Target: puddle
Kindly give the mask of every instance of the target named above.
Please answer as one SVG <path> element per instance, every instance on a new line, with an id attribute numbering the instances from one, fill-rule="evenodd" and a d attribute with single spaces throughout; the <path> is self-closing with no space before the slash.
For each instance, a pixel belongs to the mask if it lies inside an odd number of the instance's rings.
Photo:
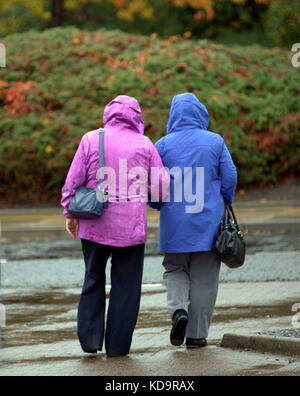
<path id="1" fill-rule="evenodd" d="M 288 316 L 292 317 L 291 307 L 293 306 L 294 300 L 289 302 L 285 301 L 284 303 L 271 306 L 247 306 L 249 307 L 241 306 L 236 306 L 229 308 L 224 308 L 220 307 L 216 309 L 213 319 L 213 323 L 227 323 L 232 321 L 236 321 L 244 319 L 258 319 L 287 317 Z"/>
<path id="2" fill-rule="evenodd" d="M 205 351 L 188 353 L 184 345 L 178 349 L 169 344 L 169 333 L 171 326 L 171 320 L 167 309 L 165 293 L 161 287 L 155 290 L 147 289 L 144 293 L 130 357 L 113 360 L 107 359 L 104 351 L 96 356 L 89 356 L 82 353 L 77 337 L 77 307 L 79 299 L 80 289 L 24 290 L 15 289 L 10 291 L 1 290 L 0 299 L 7 309 L 7 327 L 0 329 L 0 353 L 2 360 L 0 364 L 0 374 L 57 375 L 58 372 L 82 375 L 106 375 L 112 372 L 121 375 L 155 375 L 169 374 L 174 375 L 198 374 L 201 364 L 203 372 L 214 371 L 216 366 L 221 367 L 220 372 L 229 365 L 235 364 L 237 375 L 270 375 L 283 367 L 288 365 L 288 361 L 271 359 L 262 354 L 251 354 L 253 363 L 249 364 L 249 354 L 243 356 L 244 366 L 239 364 L 241 355 L 236 351 L 224 351 L 213 346 L 212 340 L 219 340 L 227 329 L 234 329 L 239 325 L 244 328 L 255 326 L 255 331 L 264 330 L 263 318 L 281 318 L 285 321 L 292 317 L 291 308 L 294 302 L 286 301 L 280 304 L 259 306 L 221 306 L 216 309 L 209 341 L 210 347 Z M 211 363 L 207 369 L 207 362 Z"/>
<path id="3" fill-rule="evenodd" d="M 151 308 L 151 310 L 144 312 L 146 311 L 141 311 L 139 315 L 137 326 L 137 329 L 144 328 L 162 327 L 169 326 L 171 325 L 171 321 L 167 309 Z"/>
<path id="4" fill-rule="evenodd" d="M 46 293 L 38 292 L 33 295 L 26 295 L 1 297 L 1 303 L 5 305 L 6 309 L 6 327 L 0 330 L 0 342 L 1 348 L 30 345 L 35 345 L 76 339 L 76 308 L 79 300 L 79 296 L 60 292 L 55 292 L 47 291 Z"/>
<path id="5" fill-rule="evenodd" d="M 276 363 L 272 363 L 264 365 L 260 365 L 252 367 L 249 369 L 244 370 L 240 371 L 238 375 L 243 376 L 257 376 L 262 375 L 260 376 L 268 375 L 268 373 L 273 373 L 278 370 L 287 366 L 283 363 L 279 363 L 274 362 Z"/>
<path id="6" fill-rule="evenodd" d="M 78 293 L 69 293 L 62 290 L 54 290 L 38 291 L 27 294 L 23 292 L 18 295 L 9 295 L 1 297 L 1 303 L 5 305 L 7 312 L 7 327 L 0 330 L 0 348 L 31 346 L 42 344 L 53 344 L 64 341 L 77 341 L 77 309 L 80 292 L 78 288 Z M 236 323 L 240 322 L 246 324 L 248 320 L 271 318 L 292 317 L 291 307 L 295 301 L 287 301 L 283 304 L 260 306 L 249 306 L 217 307 L 212 321 L 218 328 L 220 324 Z M 136 329 L 144 334 L 152 333 L 155 338 L 158 332 L 170 330 L 171 322 L 165 301 L 165 296 L 160 299 L 159 294 L 163 294 L 162 290 L 148 290 L 142 294 L 147 305 L 142 307 L 138 320 Z M 153 303 L 156 307 L 151 306 L 151 296 L 153 296 Z"/>

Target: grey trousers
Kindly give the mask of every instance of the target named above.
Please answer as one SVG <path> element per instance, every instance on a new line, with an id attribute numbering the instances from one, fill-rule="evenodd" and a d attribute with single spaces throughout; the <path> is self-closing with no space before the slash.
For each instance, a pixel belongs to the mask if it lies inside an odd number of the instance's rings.
<path id="1" fill-rule="evenodd" d="M 214 250 L 207 252 L 166 254 L 163 264 L 165 268 L 164 280 L 167 290 L 167 300 L 170 314 L 172 319 L 175 312 L 180 309 L 187 310 L 189 318 L 186 337 L 191 338 L 207 338 L 212 317 L 215 307 L 218 291 L 220 267 L 221 264 Z"/>

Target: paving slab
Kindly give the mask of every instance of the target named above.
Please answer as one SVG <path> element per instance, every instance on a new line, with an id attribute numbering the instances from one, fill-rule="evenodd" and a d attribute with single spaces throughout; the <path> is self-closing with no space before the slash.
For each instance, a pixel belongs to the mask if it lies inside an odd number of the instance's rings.
<path id="1" fill-rule="evenodd" d="M 6 307 L 7 317 L 7 327 L 0 330 L 0 376 L 61 376 L 158 376 L 170 375 L 175 376 L 268 375 L 283 375 L 300 376 L 300 359 L 274 354 L 246 351 L 242 348 L 235 350 L 222 348 L 218 346 L 225 333 L 248 335 L 263 331 L 286 328 L 290 327 L 293 316 L 292 307 L 299 299 L 300 282 L 263 282 L 261 283 L 230 283 L 221 285 L 209 339 L 209 348 L 196 351 L 187 351 L 184 346 L 177 348 L 169 344 L 169 333 L 171 323 L 166 305 L 166 292 L 162 285 L 144 285 L 140 314 L 133 341 L 131 354 L 126 358 L 108 359 L 103 352 L 94 357 L 90 357 L 82 353 L 76 335 L 76 315 L 80 292 L 79 288 L 47 289 L 12 289 L 0 289 L 0 302 Z"/>

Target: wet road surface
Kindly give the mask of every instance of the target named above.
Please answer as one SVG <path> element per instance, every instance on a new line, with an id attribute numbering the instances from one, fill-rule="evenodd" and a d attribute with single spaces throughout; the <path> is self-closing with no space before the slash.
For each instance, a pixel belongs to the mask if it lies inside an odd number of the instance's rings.
<path id="1" fill-rule="evenodd" d="M 81 287 L 84 276 L 84 263 L 82 257 L 75 259 L 68 258 L 29 260 L 14 260 L 12 261 L 4 260 L 0 262 L 1 270 L 1 287 L 8 287 Z M 220 278 L 221 282 L 254 282 L 275 281 L 279 280 L 284 281 L 293 281 L 300 280 L 300 252 L 296 251 L 289 252 L 264 252 L 247 255 L 245 267 L 232 271 L 223 264 Z M 145 257 L 143 284 L 162 283 L 163 275 L 162 256 L 156 256 L 154 257 Z M 111 283 L 109 277 L 110 272 L 108 263 L 107 270 L 107 284 Z"/>
<path id="2" fill-rule="evenodd" d="M 38 259 L 44 260 L 47 259 L 60 259 L 73 258 L 71 259 L 81 258 L 82 254 L 81 249 L 81 244 L 79 240 L 65 239 L 49 240 L 31 240 L 29 236 L 24 235 L 24 241 L 12 242 L 5 242 L 0 245 L 0 259 L 4 258 L 10 261 L 18 261 Z M 271 235 L 259 233 L 256 235 L 247 235 L 246 239 L 247 247 L 247 254 L 254 254 L 262 252 L 288 252 L 300 250 L 300 237 L 298 233 L 296 234 Z M 152 256 L 158 255 L 157 250 L 157 235 L 150 234 L 146 246 L 146 256 Z"/>
<path id="3" fill-rule="evenodd" d="M 183 347 L 172 347 L 169 343 L 170 320 L 166 307 L 166 295 L 163 286 L 144 286 L 140 315 L 132 346 L 132 352 L 129 357 L 110 359 L 100 352 L 96 357 L 90 357 L 82 353 L 76 337 L 76 315 L 80 289 L 0 289 L 0 302 L 5 305 L 7 313 L 7 327 L 0 330 L 0 376 L 11 375 L 139 375 L 151 376 L 161 375 L 300 375 L 300 360 L 246 351 L 236 351 L 220 348 L 218 344 L 224 333 L 244 333 L 273 330 L 277 328 L 291 328 L 292 307 L 299 299 L 299 290 L 300 282 L 262 282 L 260 283 L 230 283 L 221 285 L 215 314 L 210 335 L 208 348 L 197 351 L 188 351 Z"/>
<path id="4" fill-rule="evenodd" d="M 94 358 L 83 354 L 78 343 L 76 332 L 77 306 L 84 274 L 84 265 L 81 252 L 80 241 L 64 240 L 33 241 L 29 240 L 12 244 L 8 243 L 0 245 L 0 263 L 1 275 L 0 302 L 6 309 L 7 328 L 0 328 L 0 376 L 13 375 L 136 375 L 140 376 L 183 375 L 300 375 L 300 359 L 243 351 L 226 350 L 218 346 L 225 333 L 254 334 L 292 328 L 292 307 L 300 301 L 300 247 L 298 235 L 253 235 L 247 237 L 248 254 L 245 268 L 233 271 L 222 265 L 220 291 L 209 339 L 209 348 L 197 351 L 188 351 L 183 347 L 172 347 L 169 342 L 170 320 L 166 305 L 166 294 L 162 282 L 163 269 L 161 256 L 147 256 L 145 261 L 143 294 L 140 314 L 130 356 L 124 358 L 108 359 L 103 351 Z M 149 241 L 148 254 L 154 251 L 155 241 Z M 109 267 L 108 263 L 107 272 L 107 283 L 109 286 Z"/>

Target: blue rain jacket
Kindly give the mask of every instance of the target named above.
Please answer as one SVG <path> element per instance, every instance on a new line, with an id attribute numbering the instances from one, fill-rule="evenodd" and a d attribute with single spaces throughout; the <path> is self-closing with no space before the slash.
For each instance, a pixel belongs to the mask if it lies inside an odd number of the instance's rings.
<path id="1" fill-rule="evenodd" d="M 193 94 L 182 94 L 175 97 L 172 102 L 170 117 L 167 126 L 167 135 L 157 142 L 156 147 L 162 159 L 163 163 L 171 172 L 170 202 L 166 202 L 162 204 L 150 203 L 151 207 L 160 210 L 160 235 L 159 252 L 164 253 L 174 253 L 208 251 L 214 248 L 217 234 L 221 221 L 224 215 L 224 201 L 232 205 L 237 179 L 236 168 L 223 139 L 220 135 L 207 131 L 209 116 L 207 109 Z"/>

